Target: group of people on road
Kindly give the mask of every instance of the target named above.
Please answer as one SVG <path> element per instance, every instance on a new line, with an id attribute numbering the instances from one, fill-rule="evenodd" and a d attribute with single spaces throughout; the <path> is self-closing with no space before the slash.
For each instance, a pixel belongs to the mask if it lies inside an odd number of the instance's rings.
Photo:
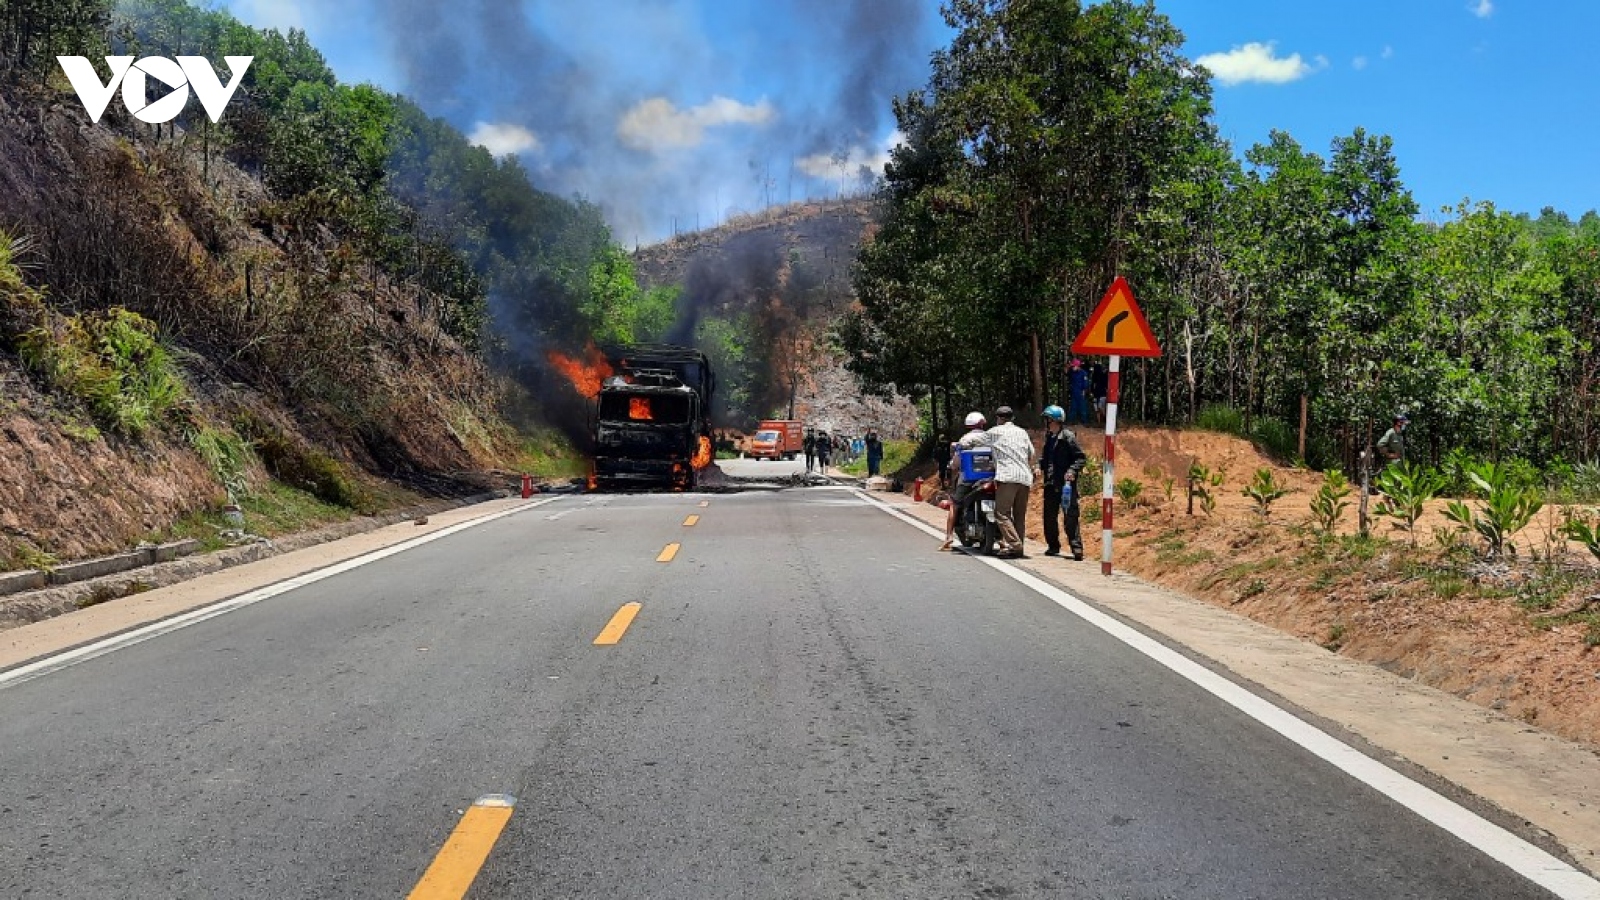
<path id="1" fill-rule="evenodd" d="M 1066 428 L 1068 415 L 1060 405 L 1051 405 L 1042 411 L 1048 427 L 1043 450 L 1037 453 L 1031 436 L 1014 422 L 1015 414 L 1010 406 L 1002 406 L 994 412 L 998 423 L 991 429 L 981 412 L 970 412 L 964 422 L 969 431 L 947 447 L 941 458 L 941 471 L 947 478 L 953 453 L 983 447 L 990 448 L 995 466 L 995 518 L 999 533 L 995 548 L 998 558 L 1025 558 L 1024 545 L 1027 504 L 1033 486 L 1036 461 L 1044 492 L 1046 556 L 1061 555 L 1061 521 L 1065 521 L 1067 542 L 1074 559 L 1084 559 L 1076 481 L 1088 459 L 1072 431 Z M 952 494 L 942 550 L 953 549 L 955 518 L 962 502 L 977 485 L 961 478 Z"/>
<path id="2" fill-rule="evenodd" d="M 852 462 L 865 454 L 868 465 L 869 477 L 878 475 L 884 452 L 883 443 L 875 428 L 868 430 L 865 436 L 852 438 L 844 435 L 831 435 L 826 430 L 807 428 L 802 443 L 808 474 L 815 471 L 825 474 L 835 457 L 846 462 Z"/>

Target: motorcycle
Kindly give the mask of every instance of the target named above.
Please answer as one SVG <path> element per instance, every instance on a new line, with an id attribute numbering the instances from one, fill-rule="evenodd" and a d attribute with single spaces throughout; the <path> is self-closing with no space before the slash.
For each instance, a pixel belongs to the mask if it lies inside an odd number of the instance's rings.
<path id="1" fill-rule="evenodd" d="M 996 487 L 992 454 L 987 448 L 960 451 L 963 479 L 972 485 L 956 509 L 954 535 L 965 548 L 980 547 L 983 554 L 992 554 L 998 538 L 998 527 L 996 513 Z"/>

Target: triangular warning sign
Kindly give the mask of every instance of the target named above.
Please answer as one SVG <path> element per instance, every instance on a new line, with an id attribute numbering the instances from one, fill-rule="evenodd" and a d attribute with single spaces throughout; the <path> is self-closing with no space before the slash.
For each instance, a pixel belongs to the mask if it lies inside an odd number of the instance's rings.
<path id="1" fill-rule="evenodd" d="M 1089 321 L 1071 345 L 1072 352 L 1087 355 L 1114 355 L 1140 357 L 1158 357 L 1162 354 L 1147 320 L 1137 304 L 1125 277 L 1118 276 L 1090 317 Z"/>

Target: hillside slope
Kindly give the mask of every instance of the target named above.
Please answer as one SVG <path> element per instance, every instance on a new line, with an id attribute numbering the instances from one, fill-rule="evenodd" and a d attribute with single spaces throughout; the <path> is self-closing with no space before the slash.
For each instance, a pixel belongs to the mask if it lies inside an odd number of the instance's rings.
<path id="1" fill-rule="evenodd" d="M 143 126 L 108 115 L 97 127 L 60 89 L 0 88 L 0 570 L 111 552 L 240 498 L 280 490 L 302 491 L 333 510 L 366 511 L 416 495 L 473 492 L 512 446 L 494 411 L 495 388 L 483 364 L 440 326 L 437 299 L 413 284 L 397 282 L 352 242 L 336 236 L 320 219 L 327 197 L 278 203 L 257 179 L 213 152 L 200 135 L 171 130 L 157 139 Z"/>
<path id="2" fill-rule="evenodd" d="M 731 427 L 750 425 L 754 418 L 787 414 L 792 399 L 795 417 L 833 432 L 860 434 L 873 427 L 890 434 L 905 434 L 916 429 L 917 410 L 906 398 L 892 392 L 887 396 L 865 396 L 857 379 L 845 367 L 846 356 L 831 345 L 831 332 L 839 318 L 856 307 L 852 279 L 858 249 L 876 227 L 872 200 L 857 198 L 782 206 L 635 250 L 633 259 L 641 286 L 680 285 L 679 318 L 692 326 L 710 320 L 739 321 L 738 330 L 750 336 L 741 358 L 717 360 L 731 375 L 722 381 L 741 385 L 743 396 L 734 400 Z M 674 339 L 691 342 L 700 335 L 685 327 Z"/>

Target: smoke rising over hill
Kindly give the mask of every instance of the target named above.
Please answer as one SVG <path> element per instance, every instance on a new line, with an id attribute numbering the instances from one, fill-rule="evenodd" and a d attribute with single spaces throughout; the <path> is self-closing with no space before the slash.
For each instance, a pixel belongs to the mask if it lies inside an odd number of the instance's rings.
<path id="1" fill-rule="evenodd" d="M 861 166 L 880 166 L 892 128 L 889 98 L 921 85 L 938 23 L 936 7 L 924 0 L 783 0 L 741 8 L 711 0 L 618 0 L 599 9 L 549 0 L 469 0 L 443 5 L 426 0 L 401 0 L 371 6 L 403 91 L 495 152 L 517 154 L 540 187 L 562 195 L 581 194 L 600 205 L 621 242 L 647 242 L 785 200 L 832 195 L 859 187 Z"/>

